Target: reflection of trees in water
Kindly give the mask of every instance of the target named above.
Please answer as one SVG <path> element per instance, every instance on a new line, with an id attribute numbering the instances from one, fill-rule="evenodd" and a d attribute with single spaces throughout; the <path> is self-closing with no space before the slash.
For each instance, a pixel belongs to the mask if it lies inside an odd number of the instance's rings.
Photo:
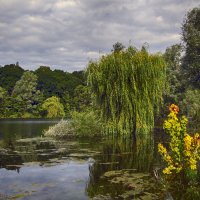
<path id="1" fill-rule="evenodd" d="M 5 151 L 0 153 L 0 168 L 4 168 L 8 170 L 16 170 L 19 174 L 20 165 L 22 165 L 23 161 L 21 157 L 21 156 L 16 153 L 12 151 Z"/>
<path id="2" fill-rule="evenodd" d="M 1 140 L 0 147 L 1 148 L 3 148 L 0 151 L 0 168 L 4 168 L 8 170 L 16 170 L 19 174 L 20 165 L 22 165 L 23 161 L 22 157 L 17 153 L 15 151 L 15 136 L 8 135 L 7 134 L 5 138 L 4 136 L 4 140 Z"/>
<path id="3" fill-rule="evenodd" d="M 4 168 L 10 170 L 18 170 L 20 169 L 20 165 L 23 165 L 23 163 L 32 162 L 40 162 L 41 165 L 50 159 L 62 157 L 62 156 L 67 154 L 68 153 L 64 151 L 60 153 L 59 148 L 60 144 L 59 143 L 55 143 L 51 141 L 34 138 L 33 139 L 29 139 L 19 140 L 14 142 L 11 140 L 4 140 L 4 143 L 0 146 L 4 148 L 0 150 L 0 168 Z"/>
<path id="4" fill-rule="evenodd" d="M 106 172 L 114 170 L 129 169 L 138 172 L 148 172 L 152 169 L 154 156 L 154 147 L 152 138 L 144 136 L 139 138 L 138 138 L 136 142 L 130 141 L 132 140 L 127 140 L 119 139 L 115 141 L 109 141 L 103 144 L 101 154 L 95 158 L 95 163 L 89 167 L 89 179 L 86 191 L 90 197 L 100 194 L 104 194 L 108 193 L 115 196 L 117 191 L 118 194 L 124 189 L 117 185 L 108 184 L 110 183 L 104 179 L 99 178 Z"/>

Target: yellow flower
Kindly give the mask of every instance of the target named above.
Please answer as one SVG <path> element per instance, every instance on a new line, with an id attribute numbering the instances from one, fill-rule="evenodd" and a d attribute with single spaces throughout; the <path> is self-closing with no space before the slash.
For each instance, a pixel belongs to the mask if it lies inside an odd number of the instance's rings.
<path id="1" fill-rule="evenodd" d="M 183 170 L 185 171 L 184 172 L 188 170 L 197 170 L 197 163 L 199 159 L 200 161 L 200 136 L 197 132 L 192 138 L 187 132 L 187 127 L 188 119 L 184 116 L 183 116 L 179 119 L 177 115 L 179 111 L 179 107 L 173 104 L 170 107 L 170 114 L 168 115 L 168 119 L 164 121 L 163 127 L 170 137 L 169 148 L 169 152 L 160 142 L 158 145 L 158 151 L 161 155 L 163 159 L 166 163 L 166 168 L 164 168 L 163 173 L 167 175 L 174 175 L 179 173 Z"/>
<path id="2" fill-rule="evenodd" d="M 167 151 L 165 147 L 160 143 L 158 145 L 158 151 L 163 154 L 167 154 Z"/>
<path id="3" fill-rule="evenodd" d="M 166 160 L 169 164 L 172 160 L 170 155 L 169 155 L 166 156 Z"/>
<path id="4" fill-rule="evenodd" d="M 163 169 L 163 173 L 165 174 L 169 174 L 167 175 L 171 174 L 170 168 L 166 167 L 167 168 Z"/>
<path id="5" fill-rule="evenodd" d="M 191 158 L 190 159 L 189 161 L 190 167 L 192 170 L 196 170 L 197 168 L 196 164 L 197 166 L 197 161 L 195 159 Z"/>
<path id="6" fill-rule="evenodd" d="M 184 146 L 186 151 L 189 151 L 191 149 L 192 139 L 192 138 L 189 134 L 185 134 L 184 141 Z"/>
<path id="7" fill-rule="evenodd" d="M 187 124 L 188 120 L 186 116 L 182 116 L 181 121 L 183 123 Z"/>

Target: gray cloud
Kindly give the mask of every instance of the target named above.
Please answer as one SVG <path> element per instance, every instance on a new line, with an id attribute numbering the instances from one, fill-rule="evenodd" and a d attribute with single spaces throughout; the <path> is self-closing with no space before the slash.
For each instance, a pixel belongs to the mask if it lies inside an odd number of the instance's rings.
<path id="1" fill-rule="evenodd" d="M 90 59 L 97 59 L 103 53 L 109 52 L 115 42 L 119 41 L 127 46 L 130 42 L 139 48 L 143 43 L 148 42 L 150 46 L 150 51 L 154 52 L 159 51 L 163 51 L 170 45 L 180 42 L 181 24 L 186 13 L 190 9 L 199 5 L 199 0 L 31 0 L 27 1 L 19 0 L 0 0 L 0 65 L 12 63 L 19 61 L 20 65 L 27 69 L 34 69 L 41 65 L 46 65 L 68 71 L 84 69 Z"/>

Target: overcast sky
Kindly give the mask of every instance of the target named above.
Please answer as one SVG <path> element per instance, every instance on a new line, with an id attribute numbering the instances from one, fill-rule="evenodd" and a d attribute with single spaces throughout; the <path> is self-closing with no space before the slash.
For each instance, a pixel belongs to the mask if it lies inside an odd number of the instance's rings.
<path id="1" fill-rule="evenodd" d="M 2 65 L 19 62 L 20 66 L 26 69 L 35 69 L 42 65 L 51 66 L 52 69 L 61 69 L 65 71 L 71 71 L 84 69 L 90 59 L 98 59 L 101 54 L 110 52 L 114 43 L 118 41 L 127 46 L 131 44 L 139 47 L 146 42 L 149 43 L 149 49 L 151 52 L 164 51 L 168 46 L 180 42 L 181 24 L 186 13 L 189 9 L 199 6 L 199 0 L 0 0 L 0 65 Z"/>

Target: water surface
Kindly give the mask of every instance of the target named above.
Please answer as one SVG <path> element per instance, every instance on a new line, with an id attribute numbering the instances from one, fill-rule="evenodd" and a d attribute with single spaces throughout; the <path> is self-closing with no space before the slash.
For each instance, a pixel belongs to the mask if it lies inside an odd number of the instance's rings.
<path id="1" fill-rule="evenodd" d="M 71 200 L 82 199 L 134 199 L 129 197 L 126 198 L 121 196 L 125 190 L 120 183 L 113 184 L 106 179 L 104 175 L 107 171 L 127 172 L 133 172 L 138 174 L 151 172 L 153 167 L 157 162 L 157 153 L 153 151 L 154 143 L 150 140 L 146 140 L 142 139 L 136 144 L 122 140 L 115 141 L 100 139 L 94 139 L 90 140 L 86 139 L 77 139 L 62 141 L 57 141 L 50 139 L 45 139 L 41 136 L 43 131 L 58 121 L 44 120 L 0 120 L 0 197 L 19 199 L 35 199 L 40 200 L 50 199 L 63 200 L 67 199 Z M 139 195 L 138 200 L 141 194 L 138 191 L 133 193 L 134 196 Z M 133 191 L 133 186 L 129 187 L 130 192 Z M 148 193 L 151 191 L 142 191 Z"/>

